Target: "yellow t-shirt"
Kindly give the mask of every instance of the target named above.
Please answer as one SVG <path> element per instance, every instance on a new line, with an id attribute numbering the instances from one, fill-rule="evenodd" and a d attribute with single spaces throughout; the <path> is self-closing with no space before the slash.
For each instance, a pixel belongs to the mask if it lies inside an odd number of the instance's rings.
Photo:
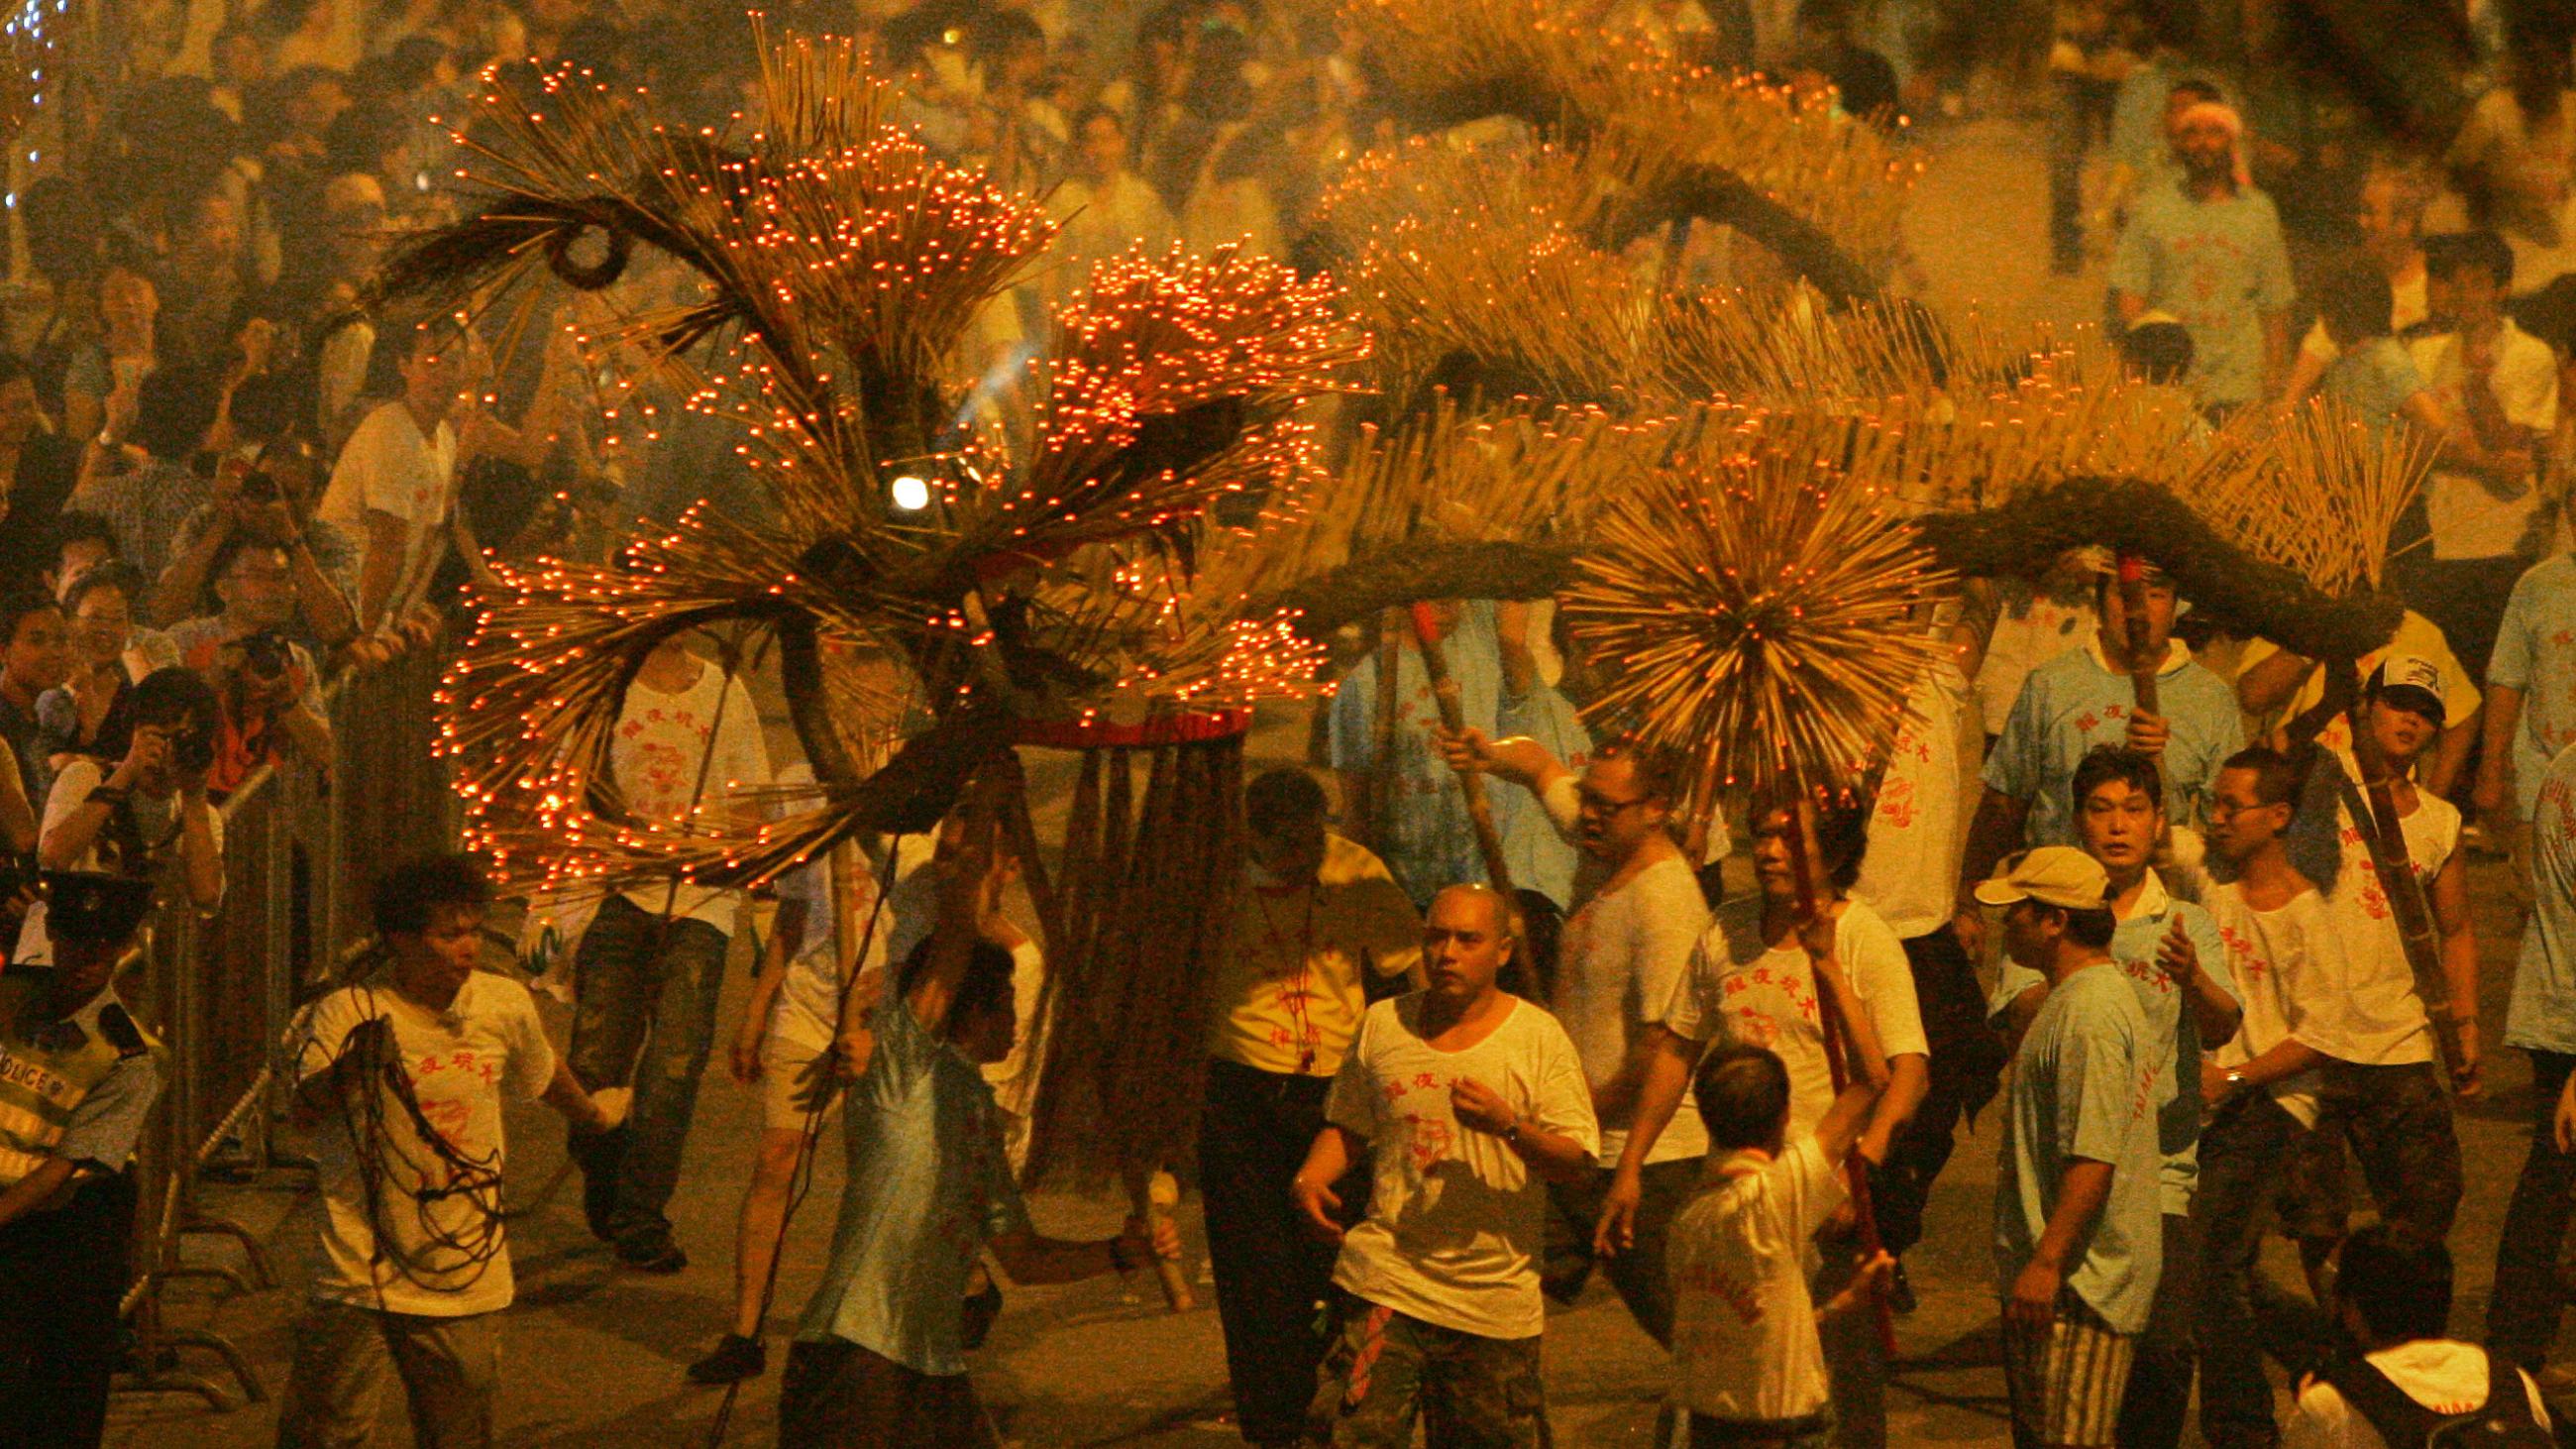
<path id="1" fill-rule="evenodd" d="M 2450 648 L 2439 626 L 2416 611 L 2407 609 L 2388 644 L 2361 657 L 2357 669 L 2365 684 L 2373 670 L 2390 654 L 2413 655 L 2429 661 L 2440 671 L 2444 686 L 2445 729 L 2466 723 L 2481 706 L 2481 695 Z M 2322 700 L 2325 680 L 2323 669 L 2312 668 L 2288 705 L 2264 721 L 2264 734 L 2273 734 Z M 2348 719 L 2339 713 L 2324 728 L 2319 737 L 2325 747 L 2349 752 L 2351 745 Z M 2239 658 L 2239 676 L 2279 650 L 2275 643 L 2259 637 L 2247 643 Z"/>
<path id="2" fill-rule="evenodd" d="M 1221 963 L 1213 997 L 1218 1006 L 1209 1048 L 1214 1056 L 1263 1071 L 1329 1077 L 1337 1070 L 1357 1031 L 1365 1005 L 1361 973 L 1363 960 L 1381 976 L 1412 970 L 1420 958 L 1422 935 L 1421 917 L 1380 860 L 1362 846 L 1328 834 L 1324 859 L 1312 886 L 1270 887 L 1247 881 L 1237 904 L 1230 948 Z"/>

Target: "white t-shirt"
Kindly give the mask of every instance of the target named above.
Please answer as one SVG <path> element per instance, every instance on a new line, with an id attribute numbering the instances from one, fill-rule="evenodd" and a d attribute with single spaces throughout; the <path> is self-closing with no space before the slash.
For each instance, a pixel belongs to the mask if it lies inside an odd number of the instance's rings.
<path id="1" fill-rule="evenodd" d="M 1585 1075 L 1595 1092 L 1617 1074 L 1631 1047 L 1686 973 L 1693 949 L 1709 917 L 1695 875 L 1677 852 L 1655 862 L 1615 888 L 1594 894 L 1566 922 L 1561 936 L 1553 1008 L 1580 1055 Z M 1672 1122 L 1649 1153 L 1649 1163 L 1701 1156 L 1709 1147 L 1704 1127 L 1687 1092 Z M 1624 1126 L 1600 1131 L 1603 1162 L 1614 1165 L 1628 1138 Z"/>
<path id="2" fill-rule="evenodd" d="M 2511 499 L 2499 498 L 2482 479 L 2436 470 L 2424 486 L 2434 557 L 2441 559 L 2485 559 L 2513 554 L 2521 547 L 2541 498 L 2534 480 L 2520 480 L 2521 491 Z M 2558 415 L 2558 374 L 2555 356 L 2549 345 L 2523 332 L 2509 319 L 2502 324 L 2489 390 L 2507 423 L 2534 431 L 2544 439 L 2556 430 Z M 2411 359 L 2448 418 L 2462 420 L 2469 416 L 2463 397 L 2466 380 L 2459 334 L 2443 333 L 2418 339 L 2409 346 Z"/>
<path id="3" fill-rule="evenodd" d="M 298 1084 L 331 1067 L 353 1029 L 371 1016 L 390 1018 L 406 1076 L 424 1117 L 458 1159 L 488 1169 L 490 1186 L 419 1205 L 415 1192 L 454 1185 L 458 1171 L 428 1148 L 408 1112 L 382 1083 L 374 1086 L 389 1146 L 376 1156 L 386 1167 L 376 1216 L 395 1238 L 381 1258 L 348 1116 L 330 1111 L 314 1136 L 325 1212 L 310 1290 L 317 1299 L 406 1314 L 451 1318 L 508 1307 L 514 1295 L 512 1268 L 499 1222 L 505 1100 L 534 1100 L 554 1077 L 556 1061 L 528 989 L 504 977 L 479 971 L 470 976 L 447 1012 L 431 1012 L 388 987 L 348 986 L 316 1002 L 290 1068 Z M 456 1242 L 489 1242 L 490 1261 L 478 1271 Z M 449 1242 L 433 1245 L 426 1217 Z"/>
<path id="4" fill-rule="evenodd" d="M 1724 1037 L 1767 1047 L 1782 1057 L 1792 1083 L 1787 1142 L 1810 1137 L 1835 1098 L 1830 1064 L 1824 1048 L 1821 1007 L 1811 965 L 1794 933 L 1775 949 L 1761 939 L 1761 898 L 1748 896 L 1729 901 L 1718 910 L 1694 952 L 1689 972 L 1663 1010 L 1663 1025 L 1686 1039 L 1703 1044 Z M 1929 1055 L 1909 964 L 1898 939 L 1870 905 L 1852 899 L 1836 921 L 1836 954 L 1887 1056 Z"/>
<path id="5" fill-rule="evenodd" d="M 1043 953 L 1033 938 L 1025 936 L 1011 948 L 1015 1026 L 1011 1050 L 1002 1060 L 982 1066 L 981 1071 L 1003 1110 L 1024 1121 L 1032 1112 L 1046 1040 L 1038 1015 L 1047 971 Z"/>
<path id="6" fill-rule="evenodd" d="M 1375 1003 L 1368 1011 L 1326 1099 L 1328 1120 L 1367 1140 L 1373 1157 L 1369 1217 L 1346 1235 L 1333 1275 L 1336 1285 L 1369 1302 L 1441 1327 L 1494 1339 L 1526 1339 L 1542 1332 L 1544 1311 L 1538 1268 L 1547 1202 L 1544 1183 L 1501 1137 L 1459 1125 L 1451 1105 L 1451 1086 L 1461 1078 L 1475 1078 L 1548 1133 L 1570 1136 L 1598 1160 L 1598 1131 L 1579 1057 L 1561 1026 L 1546 1011 L 1512 997 L 1510 1013 L 1480 1043 L 1456 1052 L 1437 1050 L 1416 1034 L 1426 992 Z"/>
<path id="7" fill-rule="evenodd" d="M 2393 910 L 2372 867 L 2368 845 L 2348 810 L 2338 803 L 2336 818 L 2342 865 L 2327 901 L 2329 916 L 2350 970 L 2349 989 L 2325 1005 L 2335 1024 L 2328 1029 L 2344 1047 L 2336 1056 L 2364 1064 L 2394 1065 L 2435 1059 L 2429 1018 L 2406 954 Z M 2462 820 L 2457 808 L 2428 790 L 2418 789 L 2414 811 L 2402 817 L 2402 829 L 2418 880 L 2428 887 L 2457 847 Z"/>
<path id="8" fill-rule="evenodd" d="M 762 813 L 751 800 L 728 801 L 772 787 L 773 779 L 757 708 L 742 681 L 703 661 L 691 686 L 675 693 L 652 688 L 640 677 L 631 681 L 608 755 L 612 776 L 628 813 L 642 820 L 677 826 L 704 814 L 735 810 L 747 819 Z M 735 892 L 683 886 L 674 896 L 669 885 L 657 883 L 625 891 L 628 901 L 659 918 L 670 905 L 670 919 L 693 918 L 726 932 L 732 925 L 725 908 Z"/>
<path id="9" fill-rule="evenodd" d="M 44 802 L 39 839 L 73 814 L 104 781 L 106 767 L 91 757 L 80 755 L 67 764 L 56 775 Z M 177 799 L 161 804 L 135 796 L 134 805 L 147 847 L 158 847 L 161 858 L 175 860 L 181 847 L 175 837 L 162 844 L 176 820 Z M 29 907 L 11 960 L 26 965 L 50 965 L 52 945 L 46 924 L 47 904 L 40 898 Z M 104 858 L 97 842 L 67 868 L 77 871 L 112 871 L 115 867 Z M 221 858 L 224 842 L 224 819 L 221 811 L 208 809 L 210 834 L 217 857 Z"/>
<path id="10" fill-rule="evenodd" d="M 342 449 L 316 513 L 361 543 L 368 537 L 366 515 L 378 511 L 402 519 L 406 530 L 405 549 L 394 600 L 407 601 L 435 563 L 443 528 L 454 505 L 457 479 L 457 441 L 452 426 L 443 419 L 431 434 L 425 436 L 406 405 L 398 400 L 377 405 L 359 424 Z"/>
<path id="11" fill-rule="evenodd" d="M 2239 883 L 2216 885 L 2205 899 L 2226 950 L 2226 962 L 2243 1008 L 2239 1033 L 2212 1055 L 2219 1066 L 2238 1068 L 2292 1035 L 2330 1057 L 2344 1054 L 2328 1018 L 2348 979 L 2331 912 L 2316 890 L 2304 890 L 2276 911 L 2258 911 L 2245 902 Z M 2304 1126 L 2314 1126 L 2317 1114 L 2315 1071 L 2309 1071 L 2272 1083 L 2268 1088 L 2275 1100 Z"/>
<path id="12" fill-rule="evenodd" d="M 767 1029 L 800 1047 L 818 1051 L 828 1047 L 840 1010 L 842 990 L 837 933 L 838 916 L 829 860 L 817 859 L 780 880 L 780 901 L 797 900 L 806 906 L 806 922 L 799 952 L 788 964 Z M 882 913 L 875 906 L 879 874 L 874 864 L 859 873 L 858 898 L 849 914 L 859 931 L 873 930 L 858 966 L 862 975 L 893 960 L 887 944 L 898 935 L 897 910 L 906 902 L 905 884 L 934 853 L 936 844 L 928 835 L 898 837 L 895 886 Z M 782 781 L 806 767 L 797 765 L 782 773 Z M 870 851 L 871 861 L 882 861 L 882 850 Z"/>
<path id="13" fill-rule="evenodd" d="M 1798 1138 L 1776 1160 L 1759 1151 L 1739 1151 L 1709 1165 L 1714 1184 L 1682 1209 L 1669 1228 L 1667 1259 L 1673 1294 L 1674 1396 L 1692 1412 L 1730 1420 L 1789 1420 L 1816 1413 L 1826 1405 L 1829 1385 L 1804 1262 L 1814 1233 L 1844 1198 L 1844 1187 L 1813 1135 Z"/>
<path id="14" fill-rule="evenodd" d="M 1867 828 L 1865 854 L 1853 894 L 1870 902 L 1900 940 L 1923 936 L 1948 923 L 1956 908 L 1956 885 L 1964 843 L 1959 821 L 1962 773 L 1960 729 L 1965 716 L 1966 681 L 1954 661 L 1938 660 L 1911 692 L 1906 713 L 1900 718 Z"/>
<path id="15" fill-rule="evenodd" d="M 2367 1360 L 2419 1405 L 2443 1415 L 2468 1414 L 2488 1402 L 2490 1369 L 2487 1351 L 2470 1343 L 2432 1339 L 2402 1344 L 2365 1355 Z M 2283 1428 L 2282 1449 L 2387 1449 L 2385 1440 L 2333 1385 L 2316 1379 L 2297 1392 L 2294 1408 Z M 2518 1374 L 2538 1423 L 2546 1430 L 2552 1421 L 2540 1392 L 2527 1374 Z"/>

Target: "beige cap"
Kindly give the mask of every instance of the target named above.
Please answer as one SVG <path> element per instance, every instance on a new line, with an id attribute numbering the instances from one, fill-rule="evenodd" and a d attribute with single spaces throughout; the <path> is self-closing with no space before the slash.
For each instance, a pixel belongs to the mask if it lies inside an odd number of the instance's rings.
<path id="1" fill-rule="evenodd" d="M 2080 850 L 2064 846 L 2047 846 L 2020 853 L 2001 862 L 2001 873 L 1975 887 L 1975 897 L 1986 905 L 2005 906 L 2029 899 L 2070 910 L 2097 910 L 2107 907 L 2109 882 L 2104 866 Z"/>

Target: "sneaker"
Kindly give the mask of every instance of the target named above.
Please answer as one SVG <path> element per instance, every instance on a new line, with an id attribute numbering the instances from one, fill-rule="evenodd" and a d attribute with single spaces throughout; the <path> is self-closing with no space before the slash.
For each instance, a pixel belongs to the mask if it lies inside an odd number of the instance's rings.
<path id="1" fill-rule="evenodd" d="M 765 1346 L 759 1338 L 727 1333 L 712 1352 L 690 1365 L 685 1373 L 692 1382 L 711 1385 L 732 1383 L 761 1376 L 765 1370 Z"/>
<path id="2" fill-rule="evenodd" d="M 617 1259 L 625 1267 L 641 1272 L 660 1275 L 675 1274 L 687 1268 L 688 1260 L 684 1251 L 666 1235 L 620 1241 L 616 1248 Z"/>

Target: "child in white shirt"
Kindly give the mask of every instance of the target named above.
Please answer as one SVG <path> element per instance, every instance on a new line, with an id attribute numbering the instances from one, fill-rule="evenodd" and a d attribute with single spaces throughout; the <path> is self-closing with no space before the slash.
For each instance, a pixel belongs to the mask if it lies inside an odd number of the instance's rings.
<path id="1" fill-rule="evenodd" d="M 2477 1422 L 2452 1431 L 2491 1445 L 2550 1444 L 2551 1418 L 2533 1380 L 2487 1350 L 2445 1336 L 2453 1295 L 2453 1268 L 2447 1248 L 2438 1239 L 2425 1242 L 2389 1225 L 2373 1224 L 2354 1233 L 2341 1245 L 2334 1298 L 2337 1320 L 2361 1352 L 2302 1380 L 2282 1441 L 2283 1449 L 2386 1449 L 2389 1444 L 2423 1441 L 2428 1430 L 2462 1418 Z"/>
<path id="2" fill-rule="evenodd" d="M 1845 1196 L 1838 1170 L 1865 1127 L 1887 1076 L 1883 1055 L 1845 976 L 1827 952 L 1816 957 L 1817 974 L 1848 1029 L 1845 1054 L 1856 1070 L 1812 1134 L 1787 1143 L 1791 1089 L 1788 1070 L 1777 1053 L 1745 1042 L 1721 1046 L 1699 1066 L 1692 1089 L 1712 1144 L 1703 1192 L 1674 1219 L 1667 1248 L 1676 1316 L 1673 1341 L 1675 1402 L 1690 1413 L 1692 1449 L 1741 1443 L 1819 1449 L 1830 1440 L 1832 1422 L 1819 1319 L 1864 1301 L 1894 1268 L 1882 1252 L 1821 1311 L 1813 1306 L 1807 1279 L 1808 1242 Z"/>

